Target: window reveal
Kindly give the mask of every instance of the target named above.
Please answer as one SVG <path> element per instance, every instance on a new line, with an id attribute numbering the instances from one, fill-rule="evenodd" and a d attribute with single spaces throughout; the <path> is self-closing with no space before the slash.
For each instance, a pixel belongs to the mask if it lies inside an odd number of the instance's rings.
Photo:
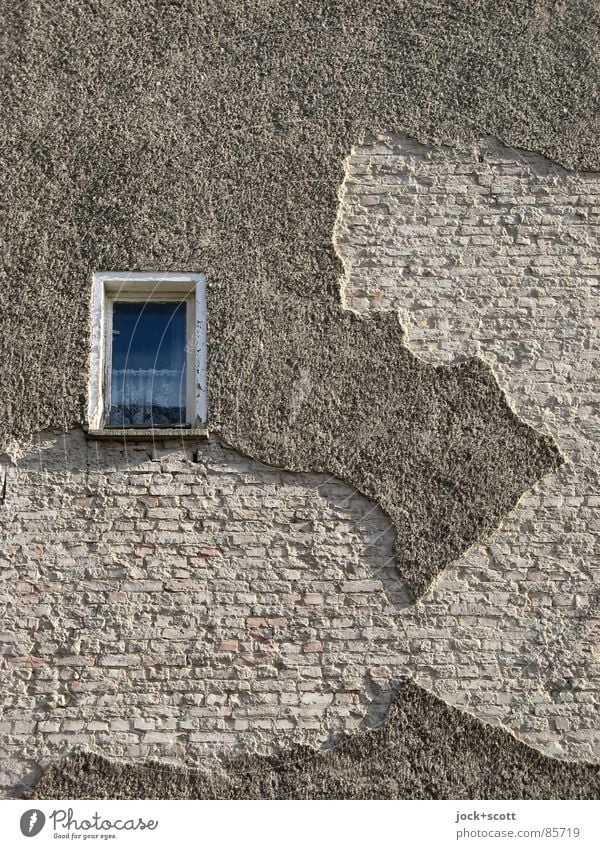
<path id="1" fill-rule="evenodd" d="M 207 350 L 206 277 L 201 274 L 162 272 L 95 272 L 92 283 L 90 366 L 88 396 L 87 430 L 92 434 L 102 434 L 119 429 L 160 430 L 205 428 L 207 423 Z"/>

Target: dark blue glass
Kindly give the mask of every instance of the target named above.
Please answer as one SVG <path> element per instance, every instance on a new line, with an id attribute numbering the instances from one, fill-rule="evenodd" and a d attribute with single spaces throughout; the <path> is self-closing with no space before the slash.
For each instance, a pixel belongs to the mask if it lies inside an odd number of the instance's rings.
<path id="1" fill-rule="evenodd" d="M 181 426 L 186 424 L 186 303 L 149 301 L 145 302 L 114 302 L 113 307 L 113 326 L 111 380 L 111 399 L 109 424 L 134 427 L 150 427 Z"/>

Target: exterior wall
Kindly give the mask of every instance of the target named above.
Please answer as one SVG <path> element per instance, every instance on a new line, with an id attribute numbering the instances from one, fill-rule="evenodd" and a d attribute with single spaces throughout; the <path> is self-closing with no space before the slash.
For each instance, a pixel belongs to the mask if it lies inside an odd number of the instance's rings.
<path id="1" fill-rule="evenodd" d="M 284 472 L 246 458 L 213 440 L 181 447 L 88 442 L 81 431 L 39 437 L 14 464 L 4 457 L 5 495 L 0 510 L 4 623 L 3 788 L 35 779 L 39 764 L 55 763 L 75 745 L 127 761 L 151 758 L 216 768 L 241 751 L 273 752 L 296 743 L 331 746 L 339 734 L 382 723 L 397 682 L 405 676 L 482 719 L 504 725 L 525 741 L 552 755 L 600 762 L 598 719 L 600 689 L 597 538 L 599 494 L 594 461 L 597 330 L 595 213 L 600 178 L 568 173 L 537 156 L 513 152 L 490 140 L 464 150 L 424 147 L 401 136 L 356 148 L 349 160 L 336 238 L 348 272 L 344 294 L 348 307 L 360 310 L 401 308 L 412 350 L 433 362 L 476 353 L 489 361 L 519 415 L 557 440 L 569 463 L 526 494 L 490 541 L 472 547 L 415 606 L 395 568 L 392 524 L 378 507 L 336 478 Z"/>
<path id="2" fill-rule="evenodd" d="M 228 734 L 227 749 L 330 742 L 344 725 L 380 721 L 396 676 L 412 674 L 418 683 L 399 711 L 395 749 L 384 758 L 391 793 L 410 791 L 395 774 L 399 760 L 427 787 L 457 793 L 456 763 L 497 763 L 488 742 L 509 739 L 430 698 L 426 686 L 482 717 L 500 721 L 546 751 L 582 758 L 598 758 L 596 575 L 594 419 L 592 311 L 594 176 L 565 173 L 538 157 L 473 142 L 486 133 L 579 170 L 600 168 L 598 3 L 587 0 L 531 4 L 516 0 L 300 0 L 185 0 L 178 2 L 5 3 L 2 89 L 3 219 L 0 237 L 0 450 L 19 452 L 30 435 L 42 432 L 42 468 L 36 450 L 8 468 L 6 492 L 0 480 L 0 529 L 4 564 L 3 717 L 10 782 L 80 744 L 122 757 L 183 757 L 217 763 L 226 743 L 202 734 Z M 89 348 L 89 283 L 95 269 L 204 272 L 210 282 L 210 419 L 214 434 L 235 449 L 203 478 L 202 465 L 221 452 L 218 443 L 199 445 L 200 463 L 173 453 L 119 457 L 114 446 L 83 443 Z M 239 634 L 226 616 L 214 621 L 196 583 L 205 567 L 216 589 L 222 565 L 254 559 L 272 605 L 228 600 Z M 337 233 L 349 270 L 349 312 L 338 302 L 342 264 L 332 242 L 345 156 L 366 128 L 387 128 L 458 151 L 423 149 L 400 138 L 384 149 L 358 150 Z M 526 489 L 561 463 L 554 443 L 511 415 L 490 369 L 481 361 L 437 369 L 409 353 L 397 315 L 380 308 L 402 308 L 411 346 L 433 362 L 482 352 L 522 417 L 557 438 L 569 465 L 514 505 Z M 241 454 L 282 469 L 332 473 L 373 499 L 358 510 L 369 515 L 359 532 L 346 512 L 321 475 L 296 477 L 239 458 Z M 391 530 L 371 541 L 376 502 L 395 521 L 396 564 L 422 602 L 407 607 L 402 579 L 382 580 L 378 557 L 388 561 Z M 197 555 L 186 567 L 164 539 L 154 558 L 143 535 L 161 532 L 220 555 Z M 260 480 L 259 520 L 240 516 L 237 500 L 246 473 Z M 176 469 L 181 487 L 223 487 L 222 498 L 148 491 Z M 289 517 L 288 490 L 298 486 L 324 543 Z M 280 636 L 286 616 L 299 667 L 289 678 Z M 430 756 L 433 725 L 411 722 L 435 702 L 439 721 Z M 510 513 L 498 535 L 447 566 Z M 349 794 L 356 776 L 344 755 L 336 762 Z M 210 703 L 227 672 L 232 704 Z M 231 535 L 249 535 L 250 522 L 262 541 L 245 549 Z M 273 645 L 274 661 L 252 663 L 242 659 Z M 357 591 L 343 593 L 343 584 L 357 579 L 382 582 Z M 282 587 L 296 574 L 301 600 Z M 370 748 L 371 735 L 355 735 L 351 746 Z M 282 700 L 275 718 L 262 693 Z M 521 790 L 509 766 L 510 781 L 496 792 Z M 357 637 L 350 665 L 346 629 Z M 284 695 L 300 699 L 291 719 Z M 133 472 L 147 462 L 157 480 Z M 191 581 L 185 592 L 174 592 L 172 581 Z M 304 590 L 324 602 L 302 605 Z M 47 431 L 70 431 L 64 444 Z M 438 766 L 449 782 L 430 781 Z M 245 564 L 239 592 L 249 594 Z M 278 718 L 295 726 L 273 730 Z M 352 709 L 336 699 L 349 692 Z"/>
<path id="3" fill-rule="evenodd" d="M 555 439 L 567 463 L 524 495 L 487 546 L 475 546 L 455 564 L 464 581 L 448 604 L 445 628 L 453 617 L 478 616 L 493 629 L 494 662 L 488 666 L 487 640 L 472 657 L 474 682 L 487 691 L 477 711 L 497 715 L 509 728 L 533 730 L 532 741 L 544 742 L 550 727 L 556 730 L 557 753 L 600 758 L 600 620 L 598 595 L 600 541 L 599 420 L 600 326 L 599 271 L 600 176 L 596 173 L 569 172 L 537 155 L 509 148 L 490 138 L 462 148 L 429 147 L 402 136 L 381 136 L 355 148 L 349 157 L 337 231 L 338 245 L 347 270 L 344 293 L 346 306 L 359 312 L 397 309 L 407 333 L 407 344 L 416 355 L 430 363 L 451 363 L 472 355 L 489 363 L 512 408 L 523 420 Z M 438 592 L 448 584 L 453 568 L 437 585 Z M 480 628 L 474 627 L 470 640 L 477 640 Z"/>

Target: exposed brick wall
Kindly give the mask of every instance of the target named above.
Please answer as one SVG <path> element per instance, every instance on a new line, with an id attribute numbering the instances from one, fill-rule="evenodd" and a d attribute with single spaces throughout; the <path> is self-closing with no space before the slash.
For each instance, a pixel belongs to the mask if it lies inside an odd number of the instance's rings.
<path id="1" fill-rule="evenodd" d="M 76 745 L 124 759 L 152 758 L 213 766 L 243 750 L 273 751 L 296 742 L 317 746 L 335 742 L 337 733 L 382 722 L 397 679 L 405 675 L 481 718 L 502 724 L 549 754 L 599 761 L 598 708 L 600 701 L 597 534 L 597 422 L 593 381 L 597 372 L 597 233 L 593 225 L 600 179 L 594 175 L 570 174 L 534 155 L 508 151 L 491 140 L 464 151 L 426 148 L 401 137 L 358 148 L 350 159 L 337 231 L 338 246 L 349 270 L 345 299 L 352 309 L 402 309 L 411 349 L 434 362 L 477 353 L 489 361 L 519 415 L 556 438 L 570 463 L 525 496 L 491 541 L 474 547 L 451 567 L 417 605 L 411 605 L 393 562 L 393 531 L 381 510 L 338 480 L 276 471 L 211 442 L 185 448 L 144 445 L 124 454 L 117 445 L 87 442 L 79 430 L 62 437 L 46 434 L 14 466 L 5 458 L 6 497 L 0 508 L 3 628 L 2 753 L 5 787 L 35 777 L 38 765 L 56 761 Z"/>
<path id="2" fill-rule="evenodd" d="M 524 739 L 573 756 L 590 757 L 593 719 L 579 692 L 540 693 L 540 662 L 560 690 L 562 670 L 554 668 L 567 634 L 544 635 L 519 587 L 509 587 L 501 569 L 468 577 L 463 569 L 450 570 L 422 605 L 412 606 L 394 567 L 393 530 L 378 507 L 336 480 L 316 475 L 295 475 L 266 468 L 213 442 L 156 452 L 149 444 L 125 455 L 117 447 L 87 442 L 80 431 L 45 439 L 40 448 L 7 470 L 7 499 L 2 511 L 4 636 L 2 759 L 6 786 L 36 778 L 39 764 L 55 763 L 75 745 L 124 760 L 152 758 L 215 768 L 241 751 L 273 752 L 295 743 L 334 744 L 338 733 L 379 724 L 385 717 L 397 679 L 408 674 L 454 703 L 493 721 L 501 719 Z M 588 674 L 570 647 L 571 675 Z"/>
<path id="3" fill-rule="evenodd" d="M 94 747 L 113 756 L 135 759 L 157 757 L 191 764 L 254 749 L 269 752 L 279 743 L 308 742 L 318 746 L 338 732 L 359 727 L 379 689 L 370 679 L 389 678 L 394 638 L 394 608 L 381 589 L 384 582 L 395 584 L 390 595 L 401 604 L 404 589 L 396 579 L 389 520 L 369 501 L 336 480 L 316 475 L 291 475 L 243 458 L 213 442 L 154 449 L 149 443 L 126 451 L 111 444 L 89 443 L 79 431 L 63 436 L 44 435 L 40 445 L 7 472 L 7 498 L 0 515 L 2 557 L 4 750 L 2 760 L 8 785 L 36 772 L 36 763 L 57 760 L 73 746 Z M 381 704 L 375 698 L 374 719 L 381 718 Z"/>
<path id="4" fill-rule="evenodd" d="M 600 329 L 599 269 L 600 173 L 569 172 L 535 154 L 508 148 L 490 137 L 463 149 L 424 146 L 401 135 L 368 139 L 349 156 L 336 236 L 347 271 L 344 294 L 347 307 L 360 311 L 397 309 L 407 332 L 407 346 L 430 363 L 447 363 L 478 355 L 491 366 L 512 407 L 526 422 L 555 438 L 567 464 L 526 493 L 487 546 L 473 546 L 437 585 L 448 605 L 439 607 L 438 633 L 478 617 L 478 623 L 461 638 L 473 648 L 471 668 L 461 670 L 462 683 L 481 715 L 495 715 L 516 731 L 527 729 L 532 742 L 545 743 L 555 730 L 556 746 L 547 751 L 600 758 L 600 615 L 599 611 L 600 547 L 599 415 Z M 456 666 L 441 665 L 453 675 Z M 432 668 L 429 686 L 436 684 Z M 453 600 L 446 592 L 455 586 Z"/>

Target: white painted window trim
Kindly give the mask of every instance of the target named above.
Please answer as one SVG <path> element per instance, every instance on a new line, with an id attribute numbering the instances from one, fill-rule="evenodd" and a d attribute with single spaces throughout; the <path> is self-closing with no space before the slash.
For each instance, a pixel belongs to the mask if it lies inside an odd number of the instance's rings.
<path id="1" fill-rule="evenodd" d="M 109 327 L 112 319 L 112 304 L 115 300 L 160 299 L 171 298 L 192 301 L 187 310 L 187 336 L 186 347 L 188 370 L 187 396 L 194 411 L 188 423 L 193 428 L 206 427 L 208 414 L 207 359 L 206 276 L 202 274 L 135 272 L 97 272 L 93 274 L 91 308 L 91 340 L 87 420 L 87 426 L 90 431 L 100 431 L 106 427 L 105 421 L 107 409 L 106 401 L 109 388 L 105 379 L 112 349 Z"/>

